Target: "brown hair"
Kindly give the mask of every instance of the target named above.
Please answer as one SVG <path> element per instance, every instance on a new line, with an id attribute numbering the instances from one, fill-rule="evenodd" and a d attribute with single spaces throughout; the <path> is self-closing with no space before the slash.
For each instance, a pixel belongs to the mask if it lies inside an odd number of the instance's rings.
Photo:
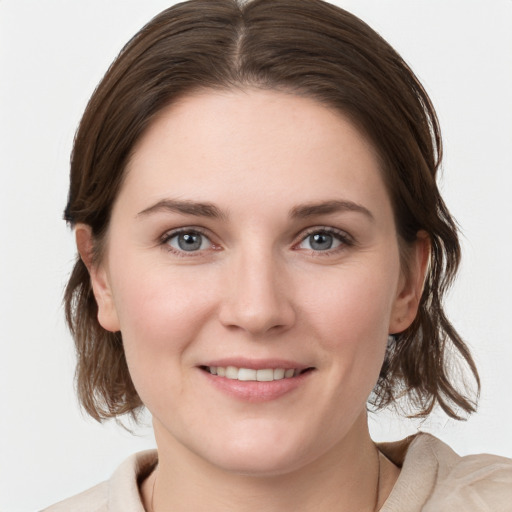
<path id="1" fill-rule="evenodd" d="M 402 248 L 415 241 L 420 229 L 428 233 L 431 241 L 431 261 L 417 317 L 409 329 L 396 335 L 390 344 L 370 403 L 378 408 L 394 403 L 401 397 L 408 398 L 416 416 L 426 416 L 437 403 L 451 417 L 460 418 L 459 412 L 474 412 L 476 403 L 465 389 L 459 391 L 451 381 L 454 373 L 448 353 L 454 353 L 468 365 L 479 391 L 479 377 L 469 351 L 443 312 L 442 299 L 459 266 L 460 252 L 456 227 L 439 193 L 435 180 L 442 154 L 440 130 L 433 106 L 421 84 L 400 56 L 381 37 L 357 17 L 321 0 L 190 0 L 167 9 L 150 21 L 122 50 L 91 97 L 77 132 L 72 156 L 69 198 L 64 217 L 70 224 L 84 223 L 90 226 L 97 245 L 97 258 L 101 257 L 101 243 L 108 227 L 111 211 L 123 179 L 123 173 L 135 144 L 158 113 L 179 97 L 201 88 L 255 87 L 282 90 L 311 97 L 348 116 L 373 143 L 381 159 L 384 178 L 390 194 Z M 99 324 L 88 272 L 78 257 L 65 292 L 66 317 L 75 341 L 78 358 L 76 378 L 79 398 L 86 411 L 98 420 L 128 413 L 134 415 L 142 404 L 130 378 L 124 354 L 121 333 L 106 332 Z"/>

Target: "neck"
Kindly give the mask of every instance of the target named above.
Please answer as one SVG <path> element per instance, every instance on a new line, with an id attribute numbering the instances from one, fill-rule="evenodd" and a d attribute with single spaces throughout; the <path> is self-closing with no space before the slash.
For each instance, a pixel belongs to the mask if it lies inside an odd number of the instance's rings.
<path id="1" fill-rule="evenodd" d="M 355 510 L 372 512 L 379 509 L 399 474 L 392 474 L 391 464 L 384 458 L 380 463 L 378 451 L 370 438 L 365 422 L 363 428 L 350 433 L 339 444 L 314 461 L 282 474 L 246 475 L 222 469 L 197 456 L 175 440 L 165 439 L 156 427 L 155 433 L 159 450 L 159 464 L 157 469 L 143 485 L 142 492 L 146 508 L 150 512 L 204 510 L 228 512 L 235 511 L 239 512 L 295 510 L 303 512 L 351 511 Z"/>

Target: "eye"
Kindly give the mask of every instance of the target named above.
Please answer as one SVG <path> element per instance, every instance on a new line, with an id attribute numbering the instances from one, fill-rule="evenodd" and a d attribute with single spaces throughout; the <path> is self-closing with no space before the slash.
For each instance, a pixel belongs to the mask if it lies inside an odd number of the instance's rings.
<path id="1" fill-rule="evenodd" d="M 169 233 L 164 240 L 165 243 L 178 252 L 195 252 L 208 249 L 212 247 L 212 242 L 203 234 L 197 231 L 191 230 Z"/>
<path id="2" fill-rule="evenodd" d="M 326 229 L 319 230 L 319 229 L 307 234 L 302 240 L 297 247 L 300 249 L 310 250 L 319 252 L 324 251 L 334 250 L 343 245 L 350 245 L 350 241 L 347 235 L 340 232 Z"/>

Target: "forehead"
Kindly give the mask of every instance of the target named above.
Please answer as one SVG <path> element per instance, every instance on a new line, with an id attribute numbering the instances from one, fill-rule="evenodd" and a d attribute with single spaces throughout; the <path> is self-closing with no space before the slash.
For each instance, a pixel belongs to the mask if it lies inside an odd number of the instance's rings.
<path id="1" fill-rule="evenodd" d="M 376 150 L 346 117 L 312 99 L 282 92 L 249 89 L 232 91 L 205 91 L 184 97 L 161 112 L 136 145 L 129 164 L 124 188 L 135 195 L 157 200 L 166 194 L 183 195 L 191 199 L 214 201 L 234 198 L 235 192 L 248 198 L 261 196 L 282 201 L 284 195 L 300 202 L 322 200 L 328 195 L 349 194 L 357 196 L 386 195 Z"/>

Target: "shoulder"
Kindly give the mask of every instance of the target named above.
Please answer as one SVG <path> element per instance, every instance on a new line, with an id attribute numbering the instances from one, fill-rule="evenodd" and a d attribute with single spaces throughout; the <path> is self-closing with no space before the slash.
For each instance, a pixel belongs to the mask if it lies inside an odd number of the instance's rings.
<path id="1" fill-rule="evenodd" d="M 108 482 L 104 482 L 77 495 L 62 501 L 43 510 L 42 512 L 100 512 L 107 511 Z"/>
<path id="2" fill-rule="evenodd" d="M 139 484 L 153 469 L 157 462 L 157 453 L 154 449 L 132 455 L 119 466 L 108 481 L 103 482 L 77 495 L 60 502 L 45 509 L 42 512 L 144 512 L 139 492 Z"/>
<path id="3" fill-rule="evenodd" d="M 512 512 L 512 459 L 485 454 L 460 457 L 448 446 L 437 438 L 428 434 L 420 434 L 403 442 L 384 445 L 384 452 L 391 446 L 391 456 L 398 454 L 401 459 L 402 471 L 396 486 L 398 491 L 406 493 L 406 486 L 411 493 L 411 486 L 416 496 L 421 498 L 422 512 L 459 512 L 463 510 L 485 512 Z"/>
<path id="4" fill-rule="evenodd" d="M 510 512 L 512 508 L 512 460 L 507 458 L 489 454 L 471 455 L 460 457 L 446 445 L 436 438 L 429 436 L 429 442 L 430 448 L 437 459 L 438 475 L 434 489 L 425 509 L 425 512 L 439 511 L 441 505 L 450 510 L 475 510 L 485 512 Z"/>

